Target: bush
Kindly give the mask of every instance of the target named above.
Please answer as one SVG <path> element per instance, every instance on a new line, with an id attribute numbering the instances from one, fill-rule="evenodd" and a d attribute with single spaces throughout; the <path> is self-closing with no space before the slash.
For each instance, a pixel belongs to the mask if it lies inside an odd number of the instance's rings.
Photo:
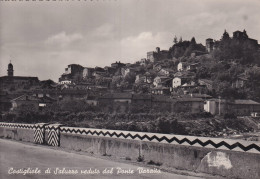
<path id="1" fill-rule="evenodd" d="M 144 156 L 138 156 L 137 161 L 138 162 L 143 162 L 144 160 Z"/>
<path id="2" fill-rule="evenodd" d="M 159 162 L 154 162 L 153 160 L 149 160 L 151 161 L 147 162 L 148 165 L 152 165 L 161 166 L 163 164 Z"/>
<path id="3" fill-rule="evenodd" d="M 228 113 L 224 114 L 224 119 L 237 119 L 237 116 L 233 113 Z"/>

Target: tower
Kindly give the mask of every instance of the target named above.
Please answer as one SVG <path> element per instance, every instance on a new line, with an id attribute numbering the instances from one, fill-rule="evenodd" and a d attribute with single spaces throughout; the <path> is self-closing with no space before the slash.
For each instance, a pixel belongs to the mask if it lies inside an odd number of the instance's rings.
<path id="1" fill-rule="evenodd" d="M 156 52 L 159 53 L 160 53 L 160 47 L 156 47 Z"/>
<path id="2" fill-rule="evenodd" d="M 213 51 L 213 48 L 214 44 L 213 39 L 209 38 L 207 39 L 206 40 L 206 46 L 207 52 L 209 52 Z"/>
<path id="3" fill-rule="evenodd" d="M 8 75 L 9 76 L 13 76 L 13 74 L 14 72 L 12 63 L 10 62 L 8 65 L 8 71 L 7 69 Z"/>

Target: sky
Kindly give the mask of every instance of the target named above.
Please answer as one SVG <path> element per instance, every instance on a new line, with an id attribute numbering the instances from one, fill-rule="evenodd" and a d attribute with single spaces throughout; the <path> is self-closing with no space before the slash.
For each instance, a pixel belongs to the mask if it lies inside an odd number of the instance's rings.
<path id="1" fill-rule="evenodd" d="M 205 38 L 220 39 L 225 29 L 232 37 L 232 32 L 246 29 L 249 37 L 260 41 L 260 0 L 216 0 L 114 0 L 107 0 L 65 1 L 36 2 L 0 1 L 0 76 L 7 75 L 7 66 L 11 59 L 14 69 L 14 76 L 36 76 L 41 80 L 51 79 L 57 82 L 60 76 L 69 64 L 79 64 L 85 67 L 107 66 L 116 61 L 132 63 L 146 57 L 146 52 L 155 50 L 156 46 L 162 49 L 169 49 L 173 44 L 173 39 L 175 35 L 179 38 L 181 36 L 183 40 L 189 40 L 194 36 L 197 42 L 205 45 Z"/>

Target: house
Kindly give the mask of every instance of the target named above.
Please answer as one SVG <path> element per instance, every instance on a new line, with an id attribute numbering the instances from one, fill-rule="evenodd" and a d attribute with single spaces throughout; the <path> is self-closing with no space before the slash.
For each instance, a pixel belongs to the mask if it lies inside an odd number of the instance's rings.
<path id="1" fill-rule="evenodd" d="M 98 78 L 104 77 L 107 76 L 107 73 L 105 69 L 100 67 L 95 67 L 93 72 L 92 75 L 93 77 Z"/>
<path id="2" fill-rule="evenodd" d="M 223 99 L 211 99 L 205 101 L 204 108 L 205 111 L 209 112 L 214 115 L 218 114 L 222 115 L 223 114 L 229 113 L 233 113 L 237 115 L 242 115 L 242 116 L 246 115 L 248 116 L 253 112 L 260 112 L 260 103 L 256 102 L 252 100 L 243 100 L 239 99 L 232 101 L 227 100 Z"/>
<path id="3" fill-rule="evenodd" d="M 188 83 L 192 80 L 190 78 L 184 77 L 175 77 L 174 79 L 173 77 L 172 84 L 172 88 L 176 88 L 185 84 L 186 83 Z"/>
<path id="4" fill-rule="evenodd" d="M 120 112 L 118 113 L 124 112 L 128 112 L 130 107 L 130 105 L 132 102 L 132 94 L 130 93 L 107 93 L 109 94 L 104 94 L 104 95 L 99 97 L 99 104 L 103 109 L 104 111 L 111 112 Z"/>
<path id="5" fill-rule="evenodd" d="M 152 75 L 148 72 L 147 72 L 143 75 L 140 74 L 136 75 L 135 83 L 148 83 L 149 84 L 153 82 L 153 80 Z"/>
<path id="6" fill-rule="evenodd" d="M 156 87 L 151 89 L 152 94 L 161 95 L 169 95 L 170 93 L 170 87 Z"/>
<path id="7" fill-rule="evenodd" d="M 159 72 L 160 75 L 170 76 L 170 75 L 174 73 L 175 72 L 171 69 L 167 68 L 162 68 Z"/>
<path id="8" fill-rule="evenodd" d="M 198 113 L 203 111 L 204 100 L 200 98 L 176 98 L 176 103 L 174 105 L 174 111 L 177 112 L 183 112 Z"/>
<path id="9" fill-rule="evenodd" d="M 105 68 L 104 66 L 104 69 L 108 74 L 113 75 L 115 74 L 116 70 L 116 68 L 106 66 Z"/>
<path id="10" fill-rule="evenodd" d="M 62 80 L 62 78 L 59 82 L 59 84 L 72 84 L 72 80 Z"/>
<path id="11" fill-rule="evenodd" d="M 103 68 L 105 69 L 103 70 L 105 70 L 107 74 L 112 75 L 114 75 L 117 69 L 112 67 L 107 66 Z"/>
<path id="12" fill-rule="evenodd" d="M 186 68 L 188 64 L 184 62 L 179 62 L 177 66 L 177 71 L 182 71 L 186 70 Z"/>
<path id="13" fill-rule="evenodd" d="M 188 64 L 186 68 L 186 70 L 191 71 L 196 70 L 199 65 L 199 63 L 191 63 L 193 64 Z"/>
<path id="14" fill-rule="evenodd" d="M 40 98 L 44 96 L 50 97 L 56 99 L 58 98 L 60 90 L 54 89 L 38 89 L 33 91 L 32 90 L 32 95 L 38 98 Z"/>
<path id="15" fill-rule="evenodd" d="M 41 109 L 54 103 L 55 101 L 56 103 L 56 99 L 50 97 L 46 95 L 44 95 L 44 96 L 39 98 L 38 96 L 39 104 L 39 109 Z"/>
<path id="16" fill-rule="evenodd" d="M 161 112 L 173 112 L 174 106 L 176 100 L 173 99 L 168 96 L 160 95 L 152 95 L 152 108 L 150 108 L 154 111 Z"/>
<path id="17" fill-rule="evenodd" d="M 155 62 L 163 60 L 168 58 L 168 52 L 169 54 L 168 50 L 160 50 L 160 47 L 156 47 L 156 51 L 153 51 L 147 52 L 147 60 L 152 61 L 150 62 Z"/>
<path id="18" fill-rule="evenodd" d="M 94 70 L 93 75 L 96 79 L 99 78 L 106 77 L 107 75 L 108 74 L 104 71 L 105 72 L 99 71 L 95 71 Z"/>
<path id="19" fill-rule="evenodd" d="M 248 83 L 249 77 L 247 74 L 243 73 L 239 75 L 238 75 L 237 79 L 233 82 L 232 83 L 232 87 L 237 88 L 243 88 L 245 85 L 247 81 Z"/>
<path id="20" fill-rule="evenodd" d="M 143 75 L 139 74 L 137 75 L 136 76 L 135 83 L 144 83 L 145 81 L 145 76 Z"/>
<path id="21" fill-rule="evenodd" d="M 212 80 L 204 79 L 199 79 L 198 81 L 199 85 L 204 86 L 209 90 L 211 91 L 213 88 L 213 81 Z"/>
<path id="22" fill-rule="evenodd" d="M 126 66 L 126 64 L 119 62 L 121 61 L 117 62 L 116 60 L 116 63 L 112 63 L 111 66 L 111 67 L 116 69 Z"/>
<path id="23" fill-rule="evenodd" d="M 80 66 L 82 65 L 76 64 L 70 64 L 66 69 L 65 67 L 65 72 L 63 73 L 59 79 L 60 84 L 63 81 L 72 81 L 72 82 L 76 80 L 79 80 L 83 78 L 83 73 L 84 67 Z"/>
<path id="24" fill-rule="evenodd" d="M 88 94 L 89 91 L 88 90 L 72 89 L 62 89 L 64 90 L 60 90 L 57 94 L 59 95 L 59 99 L 61 100 L 68 99 L 68 100 L 77 99 L 85 98 Z"/>
<path id="25" fill-rule="evenodd" d="M 260 103 L 256 102 L 252 100 L 243 100 L 240 99 L 236 100 L 232 103 L 231 102 L 230 107 L 232 111 L 233 112 L 238 115 L 249 115 L 253 112 L 260 112 Z"/>
<path id="26" fill-rule="evenodd" d="M 147 72 L 143 75 L 144 79 L 144 82 L 149 84 L 153 82 L 153 80 L 152 75 L 148 72 Z"/>
<path id="27" fill-rule="evenodd" d="M 90 88 L 88 87 L 94 84 L 94 80 L 90 82 L 83 82 L 83 81 L 79 83 L 74 85 L 73 88 L 73 89 L 80 90 L 85 90 Z"/>
<path id="28" fill-rule="evenodd" d="M 212 96 L 205 94 L 194 93 L 190 93 L 190 94 L 179 95 L 178 97 L 183 98 L 200 98 L 206 100 L 207 99 L 211 99 L 212 97 Z"/>
<path id="29" fill-rule="evenodd" d="M 156 87 L 164 87 L 162 86 L 167 87 L 171 87 L 171 78 L 170 78 L 166 76 L 158 76 L 155 78 L 154 79 L 153 85 Z"/>
<path id="30" fill-rule="evenodd" d="M 128 73 L 136 71 L 132 68 L 128 67 L 122 67 L 121 69 L 121 73 L 124 78 Z"/>
<path id="31" fill-rule="evenodd" d="M 156 63 L 153 65 L 153 69 L 159 72 L 162 68 L 167 68 L 167 66 L 160 63 Z"/>
<path id="32" fill-rule="evenodd" d="M 30 109 L 39 110 L 39 99 L 37 97 L 26 95 L 22 95 L 16 98 L 11 100 L 12 106 L 11 110 L 15 110 L 15 109 L 20 107 L 25 106 Z"/>
<path id="33" fill-rule="evenodd" d="M 83 70 L 83 79 L 92 77 L 92 75 L 95 69 L 93 68 L 85 67 Z"/>
<path id="34" fill-rule="evenodd" d="M 39 95 L 22 95 L 18 97 L 11 100 L 12 106 L 11 110 L 15 110 L 17 108 L 24 106 L 29 109 L 37 110 L 41 110 L 43 108 L 52 104 L 56 102 L 57 100 L 49 95 L 44 94 L 43 96 Z"/>
<path id="35" fill-rule="evenodd" d="M 196 69 L 199 65 L 199 63 L 194 63 L 180 62 L 179 64 L 178 62 L 177 69 L 179 71 L 192 71 Z"/>
<path id="36" fill-rule="evenodd" d="M 102 96 L 99 97 L 99 100 L 101 103 L 105 101 L 108 102 L 116 102 L 127 103 L 131 103 L 132 99 L 132 94 L 130 93 L 110 93 L 106 94 Z"/>
<path id="37" fill-rule="evenodd" d="M 193 90 L 198 88 L 198 86 L 194 83 L 196 82 L 191 81 L 187 81 L 187 83 L 182 84 L 184 85 L 178 86 L 178 88 L 180 91 L 181 89 L 184 94 L 188 94 L 192 92 Z"/>
<path id="38" fill-rule="evenodd" d="M 145 58 L 142 58 L 140 61 L 140 65 L 143 66 L 144 66 L 150 61 Z"/>

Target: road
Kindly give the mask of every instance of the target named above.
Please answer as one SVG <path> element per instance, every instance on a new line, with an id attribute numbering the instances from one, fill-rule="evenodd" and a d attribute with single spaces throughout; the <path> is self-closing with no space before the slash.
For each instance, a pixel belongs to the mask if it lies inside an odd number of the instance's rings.
<path id="1" fill-rule="evenodd" d="M 50 147 L 42 146 L 31 144 L 8 140 L 0 139 L 0 178 L 5 179 L 20 179 L 24 178 L 28 179 L 41 178 L 60 178 L 65 179 L 69 178 L 82 179 L 96 178 L 100 179 L 107 178 L 112 178 L 137 179 L 141 178 L 146 179 L 199 179 L 196 177 L 187 176 L 163 172 L 158 169 L 141 167 L 135 165 L 116 162 L 114 161 L 97 158 L 76 153 L 72 153 L 67 151 L 57 150 Z M 147 173 L 148 170 L 154 173 Z"/>

